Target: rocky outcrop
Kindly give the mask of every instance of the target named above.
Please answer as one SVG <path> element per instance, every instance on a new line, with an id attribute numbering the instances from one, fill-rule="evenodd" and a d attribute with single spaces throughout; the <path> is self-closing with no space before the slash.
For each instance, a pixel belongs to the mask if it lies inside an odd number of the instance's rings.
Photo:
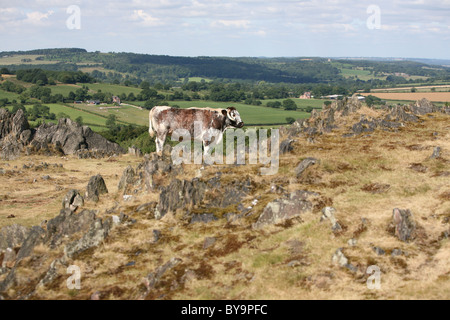
<path id="1" fill-rule="evenodd" d="M 372 118 L 361 115 L 361 120 L 350 127 L 351 133 L 345 135 L 345 137 L 352 137 L 361 134 L 366 134 L 372 132 L 378 128 L 383 130 L 394 131 L 403 126 L 405 122 L 417 122 L 420 116 L 430 113 L 436 112 L 449 113 L 450 109 L 446 107 L 439 109 L 425 98 L 410 105 L 406 105 L 384 106 L 384 115 L 379 118 Z M 345 126 L 345 121 L 341 123 L 337 120 L 356 113 L 364 105 L 355 97 L 333 102 L 330 106 L 324 106 L 321 112 L 313 110 L 309 119 L 302 119 L 295 122 L 288 128 L 283 128 L 283 133 L 285 133 L 291 138 L 300 135 L 304 135 L 310 139 L 315 136 L 330 132 L 335 129 L 340 127 Z"/>
<path id="2" fill-rule="evenodd" d="M 101 156 L 125 153 L 125 151 L 117 144 L 109 141 L 100 135 L 94 132 L 87 126 L 81 126 L 75 122 L 69 119 L 60 119 L 57 124 L 49 123 L 44 123 L 36 129 L 31 129 L 23 111 L 19 109 L 15 114 L 10 113 L 7 109 L 0 109 L 0 158 L 6 160 L 13 160 L 18 158 L 24 150 L 28 154 L 34 152 L 46 155 L 59 154 L 71 155 L 84 150 Z"/>
<path id="3" fill-rule="evenodd" d="M 94 132 L 87 126 L 81 126 L 77 123 L 69 119 L 60 119 L 57 124 L 46 123 L 37 128 L 33 140 L 39 143 L 43 143 L 60 144 L 62 149 L 66 155 L 74 154 L 79 150 L 87 149 L 88 150 L 97 150 L 104 151 L 111 154 L 117 154 L 124 153 L 124 150 L 118 145 L 107 140 L 100 135 Z"/>

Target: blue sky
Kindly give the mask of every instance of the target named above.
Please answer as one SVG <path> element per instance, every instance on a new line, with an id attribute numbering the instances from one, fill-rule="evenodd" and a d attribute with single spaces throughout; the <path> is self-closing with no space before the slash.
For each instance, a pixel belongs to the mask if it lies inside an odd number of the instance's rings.
<path id="1" fill-rule="evenodd" d="M 275 56 L 386 57 L 406 57 L 450 59 L 450 0 L 381 0 L 359 1 L 337 0 L 282 0 L 278 1 L 248 0 L 239 1 L 229 0 L 135 0 L 131 1 L 31 0 L 0 1 L 0 51 L 23 50 L 42 48 L 71 47 L 85 48 L 89 51 L 116 52 L 131 52 L 185 56 Z M 79 16 L 74 17 L 74 11 L 66 11 L 71 5 L 79 9 Z"/>

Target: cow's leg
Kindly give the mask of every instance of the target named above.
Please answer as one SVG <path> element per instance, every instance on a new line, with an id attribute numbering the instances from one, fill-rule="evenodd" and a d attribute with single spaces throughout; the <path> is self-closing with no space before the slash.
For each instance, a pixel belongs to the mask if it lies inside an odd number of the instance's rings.
<path id="1" fill-rule="evenodd" d="M 161 156 L 162 154 L 164 144 L 166 139 L 167 133 L 163 133 L 165 134 L 158 134 L 155 140 L 156 146 L 156 150 L 158 155 Z"/>

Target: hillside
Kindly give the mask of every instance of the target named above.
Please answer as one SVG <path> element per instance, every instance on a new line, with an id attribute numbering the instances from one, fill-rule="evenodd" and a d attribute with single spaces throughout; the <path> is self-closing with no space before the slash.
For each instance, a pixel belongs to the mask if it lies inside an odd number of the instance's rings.
<path id="1" fill-rule="evenodd" d="M 410 61 L 403 59 L 390 60 L 356 59 L 325 58 L 313 57 L 274 58 L 248 57 L 187 57 L 145 54 L 139 54 L 127 52 L 114 53 L 88 52 L 84 49 L 68 48 L 60 49 L 41 49 L 26 51 L 0 52 L 0 67 L 8 67 L 15 70 L 36 67 L 50 70 L 79 71 L 88 72 L 98 80 L 138 83 L 144 80 L 154 83 L 159 82 L 173 84 L 182 80 L 194 77 L 229 81 L 236 81 L 253 83 L 263 81 L 271 83 L 302 84 L 319 84 L 328 83 L 357 86 L 361 89 L 366 85 L 379 86 L 388 83 L 405 83 L 419 81 L 450 81 L 450 68 L 442 65 L 436 67 L 436 62 L 424 60 Z"/>
<path id="2" fill-rule="evenodd" d="M 12 161 L 0 160 L 0 298 L 6 299 L 352 299 L 446 299 L 450 297 L 449 265 L 450 173 L 450 121 L 448 108 L 439 109 L 425 99 L 412 104 L 372 109 L 352 99 L 335 102 L 323 110 L 280 130 L 281 138 L 279 171 L 274 175 L 260 176 L 261 165 L 172 165 L 168 147 L 160 159 L 154 153 L 141 158 L 130 154 L 84 159 L 69 155 L 62 156 L 29 154 Z M 73 270 L 80 270 L 80 287 L 71 287 L 72 281 Z M 373 290 L 371 279 L 379 275 L 380 287 Z"/>

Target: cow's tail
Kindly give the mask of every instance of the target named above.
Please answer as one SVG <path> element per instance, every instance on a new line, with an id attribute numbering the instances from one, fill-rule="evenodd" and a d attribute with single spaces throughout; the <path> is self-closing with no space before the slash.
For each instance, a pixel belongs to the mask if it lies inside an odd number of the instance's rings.
<path id="1" fill-rule="evenodd" d="M 153 115 L 155 108 L 152 108 L 149 113 L 149 133 L 150 137 L 154 137 L 155 135 L 155 131 L 153 129 Z"/>

